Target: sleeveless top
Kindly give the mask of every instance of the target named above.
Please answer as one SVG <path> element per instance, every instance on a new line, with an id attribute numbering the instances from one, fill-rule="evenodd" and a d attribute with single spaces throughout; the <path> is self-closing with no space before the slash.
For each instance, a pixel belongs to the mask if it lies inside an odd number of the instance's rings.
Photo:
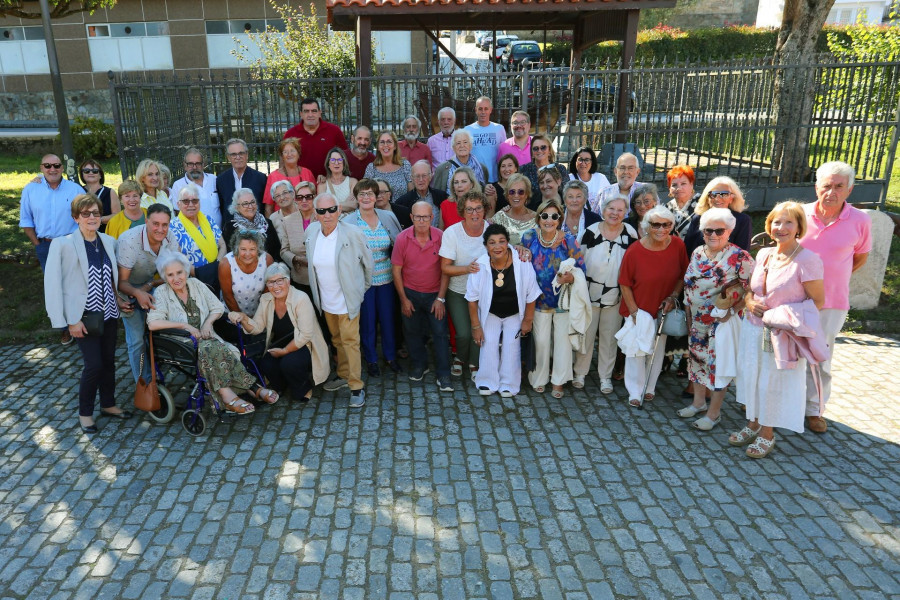
<path id="1" fill-rule="evenodd" d="M 329 180 L 326 180 L 326 188 L 335 198 L 337 202 L 345 212 L 344 208 L 349 199 L 354 205 L 356 201 L 352 199 L 352 191 L 350 188 L 350 176 L 346 176 L 341 184 L 335 184 Z"/>
<path id="2" fill-rule="evenodd" d="M 265 289 L 264 273 L 266 268 L 265 253 L 260 253 L 256 269 L 251 273 L 245 273 L 238 265 L 232 251 L 225 256 L 229 263 L 232 279 L 232 292 L 241 312 L 249 316 L 253 316 L 258 308 L 260 297 Z"/>

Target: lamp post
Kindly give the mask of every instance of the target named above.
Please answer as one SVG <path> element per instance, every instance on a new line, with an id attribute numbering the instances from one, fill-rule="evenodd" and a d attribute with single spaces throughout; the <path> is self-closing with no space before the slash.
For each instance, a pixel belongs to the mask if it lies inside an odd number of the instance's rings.
<path id="1" fill-rule="evenodd" d="M 41 10 L 43 29 L 47 50 L 51 80 L 61 140 L 66 175 L 70 179 L 75 179 L 75 161 L 73 144 L 61 78 L 55 42 L 51 26 L 50 11 L 48 0 L 39 0 Z"/>

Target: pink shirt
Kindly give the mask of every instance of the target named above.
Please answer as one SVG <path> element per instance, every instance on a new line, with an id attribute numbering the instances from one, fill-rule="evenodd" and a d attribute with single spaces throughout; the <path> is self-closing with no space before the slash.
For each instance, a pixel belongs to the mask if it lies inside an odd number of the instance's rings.
<path id="1" fill-rule="evenodd" d="M 871 251 L 871 220 L 865 213 L 845 202 L 844 206 L 837 220 L 826 226 L 816 213 L 817 202 L 803 205 L 807 218 L 807 232 L 800 241 L 804 247 L 816 253 L 821 259 L 824 265 L 824 286 L 825 296 L 824 309 L 849 310 L 849 283 L 852 272 L 854 254 L 866 254 Z"/>
<path id="2" fill-rule="evenodd" d="M 426 143 L 417 142 L 415 147 L 411 148 L 405 139 L 400 141 L 398 145 L 400 149 L 402 157 L 410 162 L 410 166 L 421 160 L 426 160 L 431 164 L 432 158 L 431 151 Z"/>
<path id="3" fill-rule="evenodd" d="M 531 162 L 531 146 L 532 136 L 529 135 L 527 143 L 523 149 L 520 149 L 517 145 L 513 136 L 507 139 L 498 146 L 497 157 L 497 162 L 504 154 L 511 154 L 516 157 L 520 167 Z"/>
<path id="4" fill-rule="evenodd" d="M 453 151 L 451 142 L 452 134 L 444 137 L 444 133 L 440 131 L 428 139 L 427 144 L 432 156 L 432 167 L 435 168 L 440 164 L 448 160 L 453 157 Z"/>
<path id="5" fill-rule="evenodd" d="M 771 309 L 784 304 L 800 303 L 808 297 L 802 283 L 823 279 L 823 268 L 822 261 L 817 254 L 805 248 L 799 251 L 787 265 L 777 268 L 770 266 L 767 275 L 765 271 L 767 260 L 771 261 L 778 250 L 774 248 L 763 248 L 758 252 L 754 269 L 749 286 L 757 301 L 763 302 Z M 763 321 L 748 311 L 744 311 L 745 317 L 751 324 L 762 327 Z"/>
<path id="6" fill-rule="evenodd" d="M 441 259 L 439 255 L 443 232 L 435 227 L 430 228 L 430 240 L 423 246 L 415 239 L 414 227 L 409 227 L 400 233 L 395 240 L 391 260 L 392 265 L 402 266 L 402 278 L 404 287 L 423 293 L 433 293 L 440 291 L 441 269 Z"/>

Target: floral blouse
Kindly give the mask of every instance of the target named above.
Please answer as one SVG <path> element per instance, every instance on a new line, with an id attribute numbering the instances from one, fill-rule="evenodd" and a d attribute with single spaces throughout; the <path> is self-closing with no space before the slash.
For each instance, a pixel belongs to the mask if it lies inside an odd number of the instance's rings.
<path id="1" fill-rule="evenodd" d="M 522 235 L 521 244 L 532 253 L 532 264 L 536 273 L 537 283 L 543 294 L 536 300 L 536 309 L 543 311 L 555 311 L 558 306 L 559 296 L 554 293 L 552 285 L 560 264 L 566 259 L 571 258 L 575 259 L 577 267 L 585 271 L 584 253 L 574 237 L 569 234 L 565 234 L 565 240 L 556 249 L 546 248 L 540 242 L 538 230 L 532 229 Z"/>

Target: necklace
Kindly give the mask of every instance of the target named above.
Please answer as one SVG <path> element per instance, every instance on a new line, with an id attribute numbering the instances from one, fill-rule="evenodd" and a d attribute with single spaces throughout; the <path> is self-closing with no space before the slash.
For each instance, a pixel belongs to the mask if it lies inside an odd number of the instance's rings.
<path id="1" fill-rule="evenodd" d="M 94 241 L 90 241 L 86 240 L 92 246 L 96 253 L 99 253 L 99 246 L 100 242 L 99 235 Z"/>
<path id="2" fill-rule="evenodd" d="M 790 263 L 793 258 L 801 248 L 801 246 L 798 242 L 795 248 L 786 258 L 779 258 L 776 252 L 775 257 L 779 264 L 774 265 L 770 265 L 774 268 L 780 268 L 785 266 Z M 764 274 L 767 275 L 770 267 L 768 257 L 764 266 Z"/>
<path id="3" fill-rule="evenodd" d="M 542 247 L 547 248 L 551 248 L 556 241 L 559 233 L 557 230 L 554 234 L 553 239 L 549 242 L 545 242 L 543 238 L 543 233 L 539 231 L 539 241 Z"/>
<path id="4" fill-rule="evenodd" d="M 511 265 L 512 263 L 509 259 L 509 254 L 506 255 L 504 262 L 507 264 L 501 269 L 497 269 L 491 263 L 491 268 L 495 275 L 496 279 L 495 279 L 494 283 L 497 288 L 501 288 L 504 284 L 505 272 Z"/>

